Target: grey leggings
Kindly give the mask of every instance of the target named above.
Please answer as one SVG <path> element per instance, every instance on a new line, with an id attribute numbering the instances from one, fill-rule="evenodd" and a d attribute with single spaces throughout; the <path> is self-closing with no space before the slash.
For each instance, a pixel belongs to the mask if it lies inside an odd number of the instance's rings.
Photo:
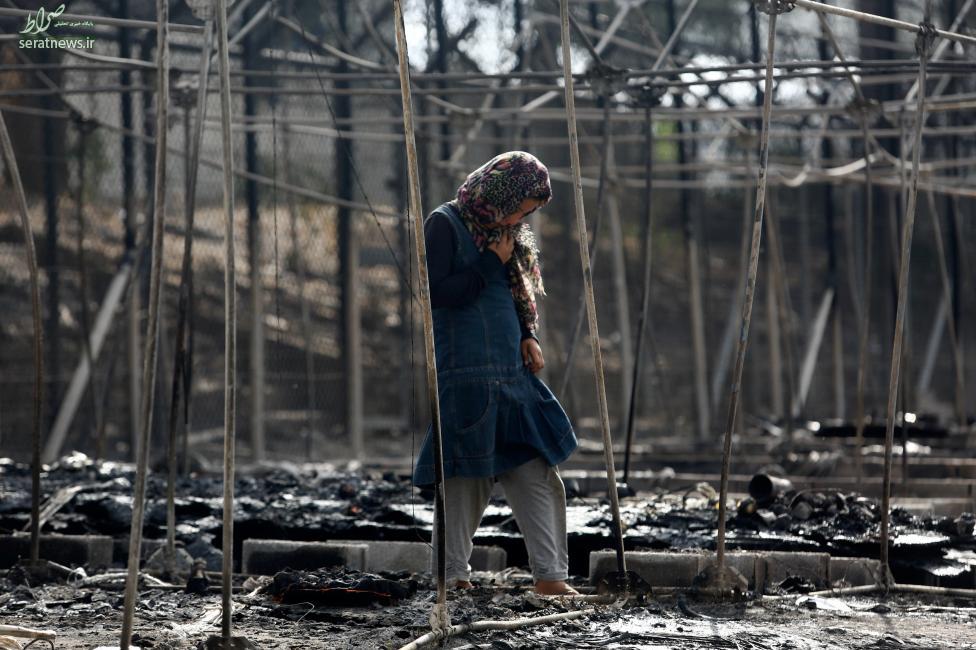
<path id="1" fill-rule="evenodd" d="M 537 457 L 497 477 L 525 540 L 531 571 L 535 580 L 565 580 L 568 576 L 568 561 L 566 527 L 566 505 L 565 488 L 556 468 L 548 465 L 543 458 Z M 446 530 L 446 578 L 449 587 L 459 580 L 468 580 L 470 575 L 469 561 L 473 546 L 473 538 L 489 500 L 495 479 L 488 477 L 452 477 L 445 482 Z M 436 539 L 431 563 L 436 572 Z"/>

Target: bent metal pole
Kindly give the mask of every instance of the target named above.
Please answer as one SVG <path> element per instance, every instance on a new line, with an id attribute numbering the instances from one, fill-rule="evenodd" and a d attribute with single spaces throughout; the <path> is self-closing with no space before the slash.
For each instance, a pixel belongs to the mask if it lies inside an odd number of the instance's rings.
<path id="1" fill-rule="evenodd" d="M 130 533 L 123 620 L 120 645 L 123 650 L 128 649 L 132 633 L 135 603 L 137 594 L 151 428 L 155 392 L 158 349 L 157 345 L 160 313 L 165 214 L 166 210 L 166 177 L 169 88 L 169 57 L 168 24 L 169 6 L 167 0 L 157 0 L 157 43 L 156 134 L 154 182 L 154 200 L 150 278 L 149 309 L 147 321 L 143 370 L 140 434 Z"/>
<path id="2" fill-rule="evenodd" d="M 435 477 L 435 525 L 434 534 L 437 539 L 437 605 L 443 609 L 446 603 L 445 502 L 442 443 L 432 317 L 426 258 L 426 248 L 423 233 L 423 217 L 421 198 L 419 169 L 414 127 L 406 39 L 400 0 L 394 0 L 396 40 L 409 180 L 410 211 L 414 223 L 415 261 L 418 271 L 420 304 L 424 327 L 424 336 L 429 400 L 432 419 L 432 435 Z"/>
<path id="3" fill-rule="evenodd" d="M 43 396 L 43 353 L 40 296 L 37 260 L 26 197 L 10 137 L 1 110 L 0 113 L 0 146 L 6 166 L 13 183 L 25 241 L 25 246 L 30 284 L 32 309 L 34 377 L 32 415 L 32 458 L 31 465 L 32 487 L 32 511 L 30 525 L 30 562 L 35 565 L 39 560 L 41 433 L 41 408 Z"/>
<path id="4" fill-rule="evenodd" d="M 616 549 L 618 573 L 622 576 L 626 571 L 626 567 L 616 480 L 602 357 L 595 304 L 592 275 L 587 239 L 587 232 L 582 190 L 582 178 L 575 110 L 569 34 L 569 10 L 567 0 L 560 0 L 562 62 L 565 82 L 565 96 L 569 145 L 571 159 L 575 209 L 590 338 L 598 394 L 604 453 L 608 483 L 608 495 L 610 500 Z"/>
<path id="5" fill-rule="evenodd" d="M 724 439 L 720 489 L 717 540 L 717 576 L 720 581 L 724 581 L 725 563 L 726 503 L 728 496 L 728 482 L 732 448 L 732 431 L 736 420 L 744 362 L 748 339 L 757 276 L 766 196 L 769 132 L 773 90 L 773 66 L 777 12 L 789 10 L 789 3 L 781 3 L 777 0 L 756 3 L 759 8 L 769 13 L 766 59 L 766 75 L 764 89 L 761 132 L 760 136 L 759 167 L 747 281 L 742 308 L 740 335 L 734 367 Z"/>

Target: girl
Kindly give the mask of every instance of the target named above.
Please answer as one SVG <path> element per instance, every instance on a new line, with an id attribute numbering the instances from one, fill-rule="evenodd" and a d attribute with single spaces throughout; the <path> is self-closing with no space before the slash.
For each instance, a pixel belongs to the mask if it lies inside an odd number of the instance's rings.
<path id="1" fill-rule="evenodd" d="M 470 174 L 459 188 L 456 199 L 440 206 L 424 221 L 442 426 L 447 530 L 446 535 L 447 585 L 471 588 L 469 560 L 476 531 L 496 480 L 500 483 L 524 537 L 537 594 L 576 593 L 565 582 L 568 576 L 565 488 L 555 466 L 572 454 L 578 443 L 570 421 L 549 388 L 535 376 L 545 365 L 537 335 L 536 294 L 544 294 L 536 243 L 530 227 L 520 221 L 550 200 L 551 188 L 547 168 L 530 153 L 516 151 L 500 154 Z M 418 486 L 434 483 L 430 428 L 419 456 L 414 478 Z"/>

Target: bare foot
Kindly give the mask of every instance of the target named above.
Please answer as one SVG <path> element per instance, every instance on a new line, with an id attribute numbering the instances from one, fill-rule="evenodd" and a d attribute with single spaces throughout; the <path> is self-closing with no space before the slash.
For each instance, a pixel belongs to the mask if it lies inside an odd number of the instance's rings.
<path id="1" fill-rule="evenodd" d="M 564 581 L 558 580 L 540 580 L 535 583 L 535 592 L 540 595 L 573 595 L 579 593 Z"/>
<path id="2" fill-rule="evenodd" d="M 469 581 L 465 580 L 457 580 L 454 585 L 456 589 L 461 589 L 465 590 L 474 588 L 473 584 Z"/>

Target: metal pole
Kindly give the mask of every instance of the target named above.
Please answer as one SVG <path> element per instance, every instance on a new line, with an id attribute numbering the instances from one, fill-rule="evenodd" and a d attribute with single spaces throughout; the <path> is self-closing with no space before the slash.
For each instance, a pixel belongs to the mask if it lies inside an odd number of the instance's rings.
<path id="1" fill-rule="evenodd" d="M 223 205 L 225 216 L 225 269 L 224 280 L 225 305 L 224 424 L 223 466 L 222 605 L 222 638 L 229 642 L 232 632 L 232 578 L 234 549 L 233 538 L 233 525 L 236 419 L 236 369 L 237 327 L 234 203 L 233 144 L 231 129 L 230 66 L 228 49 L 227 0 L 216 0 L 216 11 L 218 62 L 220 85 L 223 168 Z"/>
<path id="2" fill-rule="evenodd" d="M 769 357 L 770 407 L 774 418 L 788 418 L 789 414 L 784 407 L 782 373 L 782 352 L 778 297 L 778 284 L 772 280 L 775 276 L 777 267 L 775 253 L 770 245 L 767 249 L 766 264 L 768 279 L 766 283 L 766 301 L 769 348 Z"/>
<path id="3" fill-rule="evenodd" d="M 5 122 L 2 111 L 0 111 L 0 143 L 6 167 L 13 183 L 24 236 L 31 295 L 33 334 L 33 351 L 34 377 L 32 411 L 32 449 L 31 472 L 32 493 L 30 535 L 30 559 L 32 564 L 39 562 L 41 438 L 41 414 L 43 394 L 43 336 L 40 293 L 37 260 L 33 235 L 26 198 L 13 147 Z"/>
<path id="4" fill-rule="evenodd" d="M 588 246 L 581 177 L 581 168 L 576 120 L 569 36 L 569 9 L 567 0 L 560 0 L 562 61 L 564 74 L 568 134 L 573 176 L 574 200 L 583 279 L 586 297 L 588 322 L 598 395 L 608 487 L 608 496 L 610 500 L 617 559 L 617 569 L 621 576 L 626 572 L 626 568 L 611 436 L 609 425 L 609 417 L 597 319 Z"/>
<path id="5" fill-rule="evenodd" d="M 130 532 L 123 622 L 120 645 L 123 650 L 128 649 L 132 633 L 135 603 L 137 595 L 139 570 L 152 418 L 155 394 L 159 316 L 160 309 L 166 200 L 166 171 L 169 92 L 169 63 L 168 22 L 169 8 L 167 0 L 157 0 L 157 18 L 159 25 L 157 40 L 156 138 L 151 269 L 149 297 L 149 311 L 146 331 L 143 376 L 143 394 L 139 448 L 137 454 L 137 470 L 134 488 L 132 520 Z"/>
<path id="6" fill-rule="evenodd" d="M 860 117 L 865 163 L 864 173 L 865 193 L 864 260 L 862 309 L 859 333 L 859 352 L 857 378 L 855 424 L 856 422 L 855 455 L 855 474 L 858 488 L 860 488 L 863 476 L 863 455 L 865 416 L 865 396 L 868 370 L 871 303 L 873 240 L 874 216 L 874 191 L 872 179 L 872 170 L 869 151 L 869 133 L 866 114 L 862 111 Z"/>
<path id="7" fill-rule="evenodd" d="M 261 274 L 263 255 L 263 235 L 259 209 L 258 185 L 252 177 L 245 181 L 245 194 L 247 205 L 247 235 L 251 308 L 250 319 L 249 381 L 250 395 L 250 432 L 252 459 L 256 462 L 264 461 L 266 455 L 265 424 L 265 346 L 264 323 L 264 290 Z M 252 130 L 245 133 L 245 168 L 250 173 L 258 173 L 258 147 L 256 135 Z M 255 64 L 255 50 L 258 45 L 249 35 L 243 39 L 243 64 L 246 69 L 253 69 Z M 246 118 L 253 118 L 256 114 L 256 100 L 254 94 L 247 92 L 244 96 L 244 113 Z M 244 76 L 245 89 L 254 85 L 252 76 Z M 246 14 L 249 21 L 260 14 L 256 13 L 252 16 Z"/>
<path id="8" fill-rule="evenodd" d="M 122 135 L 121 148 L 122 179 L 125 256 L 134 260 L 137 236 L 136 232 L 135 183 L 135 140 L 131 135 L 134 131 L 133 102 L 132 91 L 120 93 Z M 129 407 L 128 424 L 132 441 L 138 430 L 140 394 L 139 375 L 140 362 L 139 305 L 138 292 L 134 290 L 126 304 L 126 349 Z M 131 57 L 130 29 L 120 28 L 118 36 L 120 57 L 127 59 Z M 119 79 L 122 87 L 131 86 L 131 69 L 124 68 L 119 71 Z M 124 19 L 129 13 L 129 0 L 118 0 L 117 14 Z M 141 269 L 137 265 L 133 270 L 132 284 L 137 284 Z"/>
<path id="9" fill-rule="evenodd" d="M 829 13 L 854 19 L 859 21 L 871 23 L 918 34 L 921 30 L 919 25 L 872 14 L 807 0 L 793 0 L 793 4 L 799 7 L 825 13 Z M 956 33 L 933 28 L 934 35 L 959 42 L 970 44 L 976 44 L 976 37 Z M 919 90 L 925 90 L 919 85 Z"/>
<path id="10" fill-rule="evenodd" d="M 792 316 L 794 312 L 790 298 L 784 254 L 779 231 L 778 218 L 772 207 L 772 196 L 768 196 L 764 210 L 764 220 L 768 238 L 768 246 L 772 264 L 773 274 L 770 279 L 777 296 L 774 303 L 777 309 L 776 315 L 779 321 L 777 332 L 779 351 L 785 361 L 786 388 L 789 404 L 782 413 L 786 435 L 791 443 L 795 433 L 793 401 L 796 393 L 796 376 L 793 345 L 794 337 L 792 322 Z"/>
<path id="11" fill-rule="evenodd" d="M 625 266 L 626 258 L 621 221 L 619 202 L 611 187 L 607 200 L 611 246 L 611 260 L 613 279 L 615 306 L 620 338 L 620 396 L 619 411 L 621 428 L 629 417 L 629 400 L 631 393 L 632 369 L 634 365 L 629 303 L 629 293 Z"/>
<path id="12" fill-rule="evenodd" d="M 918 188 L 920 152 L 922 146 L 916 146 L 913 151 L 911 183 L 907 199 L 901 242 L 895 327 L 893 340 L 886 415 L 885 460 L 884 469 L 880 540 L 880 560 L 885 572 L 885 582 L 890 585 L 889 544 L 891 475 L 895 413 L 903 352 L 902 348 L 908 296 L 909 267 Z M 925 97 L 926 65 L 930 41 L 930 32 L 923 30 L 916 39 L 916 49 L 919 55 L 918 95 L 916 108 L 915 139 L 920 143 L 921 131 L 925 117 Z M 931 0 L 926 3 L 926 22 L 930 14 Z"/>
<path id="13" fill-rule="evenodd" d="M 287 193 L 287 199 L 292 256 L 297 282 L 297 292 L 300 305 L 301 339 L 303 343 L 308 420 L 304 433 L 304 450 L 306 462 L 311 462 L 314 449 L 314 443 L 320 420 L 317 405 L 315 375 L 315 351 L 313 345 L 311 311 L 306 289 L 307 279 L 304 245 L 304 240 L 299 238 L 298 230 L 299 210 L 293 193 Z M 292 177 L 291 164 L 291 135 L 289 130 L 285 129 L 283 135 L 283 158 L 284 174 L 286 181 Z M 287 103 L 283 106 L 287 112 Z"/>
<path id="14" fill-rule="evenodd" d="M 628 482 L 631 455 L 636 416 L 636 406 L 642 368 L 643 339 L 650 308 L 651 264 L 653 248 L 652 209 L 653 167 L 654 143 L 651 105 L 645 106 L 645 181 L 644 198 L 645 224 L 643 254 L 644 265 L 642 298 L 637 333 L 626 425 L 626 438 L 623 475 L 624 485 Z"/>
<path id="15" fill-rule="evenodd" d="M 742 323 L 733 374 L 724 439 L 719 504 L 717 543 L 717 578 L 723 583 L 725 578 L 725 543 L 728 482 L 732 451 L 732 431 L 737 415 L 738 403 L 756 283 L 766 194 L 768 155 L 768 135 L 773 93 L 773 65 L 777 14 L 773 11 L 769 15 L 766 57 L 766 75 L 763 99 L 762 128 L 760 136 L 759 165 L 749 269 L 742 312 Z"/>
<path id="16" fill-rule="evenodd" d="M 97 449 L 97 442 L 102 423 L 102 415 L 99 398 L 100 391 L 97 387 L 92 340 L 92 326 L 89 302 L 88 279 L 88 271 L 85 250 L 85 231 L 84 204 L 86 177 L 88 138 L 93 125 L 83 120 L 78 120 L 75 124 L 79 139 L 77 156 L 78 168 L 78 186 L 75 196 L 76 252 L 79 282 L 80 322 L 80 329 L 82 348 L 82 363 L 86 362 L 90 369 L 87 385 L 91 403 L 93 438 L 96 444 L 96 460 L 101 456 Z"/>
<path id="17" fill-rule="evenodd" d="M 356 221 L 349 207 L 340 205 L 337 216 L 338 228 L 341 288 L 341 324 L 346 404 L 346 425 L 353 457 L 361 461 L 365 456 L 363 421 L 362 372 L 362 322 L 359 298 L 360 242 Z M 351 200 L 353 195 L 352 180 L 352 170 L 354 151 L 352 143 L 347 138 L 337 137 L 334 150 L 337 192 L 341 199 Z M 335 120 L 347 120 L 352 116 L 351 96 L 339 94 L 335 100 Z M 339 0 L 337 18 L 339 29 L 345 31 L 347 27 L 345 0 Z M 341 59 L 336 67 L 339 72 L 348 72 L 348 64 Z M 349 89 L 348 80 L 335 81 L 336 89 Z"/>
<path id="18" fill-rule="evenodd" d="M 42 121 L 43 183 L 46 224 L 46 246 L 45 263 L 47 279 L 47 339 L 49 346 L 48 365 L 49 389 L 47 395 L 49 403 L 48 420 L 56 414 L 61 396 L 60 386 L 61 376 L 61 356 L 60 269 L 58 196 L 60 191 L 56 166 L 56 158 L 61 154 L 57 147 L 54 122 L 51 117 L 44 117 Z M 45 95 L 42 99 L 43 108 L 50 110 L 53 106 L 52 97 Z M 45 52 L 46 58 L 52 58 L 50 52 Z M 53 422 L 48 421 L 45 428 L 49 428 Z"/>
<path id="19" fill-rule="evenodd" d="M 839 292 L 840 285 L 839 281 L 837 253 L 837 236 L 835 222 L 835 208 L 832 184 L 825 184 L 823 188 L 826 246 L 828 254 L 828 270 L 827 285 L 834 290 L 831 306 L 833 349 L 833 374 L 834 418 L 843 419 L 846 410 L 843 359 L 844 361 L 841 313 L 841 302 Z M 830 160 L 834 154 L 831 140 L 825 137 L 821 143 L 821 152 L 824 160 Z M 821 49 L 821 57 L 826 59 L 826 48 L 824 44 Z M 828 128 L 830 118 L 826 117 Z"/>
<path id="20" fill-rule="evenodd" d="M 680 212 L 684 229 L 688 278 L 689 304 L 694 364 L 693 369 L 693 378 L 695 390 L 696 420 L 698 441 L 703 444 L 707 439 L 711 428 L 707 373 L 707 356 L 701 274 L 698 221 L 692 217 L 690 207 L 690 195 L 684 187 L 680 192 Z M 667 8 L 672 34 L 668 42 L 669 50 L 677 47 L 679 35 L 686 24 L 695 3 L 690 4 L 679 21 L 675 23 L 676 13 L 674 0 L 668 0 Z M 684 167 L 687 162 L 687 148 L 683 139 L 678 146 L 678 156 L 679 164 Z M 684 121 L 677 120 L 677 130 L 680 135 L 684 133 Z M 688 172 L 682 169 L 679 176 L 681 181 L 689 180 Z M 660 56 L 654 65 L 659 65 L 664 61 Z M 677 106 L 681 106 L 680 96 L 676 96 Z"/>
<path id="21" fill-rule="evenodd" d="M 437 600 L 431 618 L 435 628 L 445 629 L 449 623 L 446 607 L 446 565 L 445 544 L 446 534 L 443 461 L 441 429 L 433 330 L 425 241 L 423 235 L 423 217 L 418 160 L 416 146 L 405 30 L 400 0 L 393 0 L 399 75 L 402 98 L 405 140 L 410 184 L 410 210 L 414 224 L 415 260 L 418 269 L 421 310 L 424 323 L 424 335 L 429 403 L 431 407 L 435 480 L 435 523 L 434 532 L 437 550 Z"/>
<path id="22" fill-rule="evenodd" d="M 717 362 L 713 370 L 710 395 L 711 401 L 711 408 L 716 411 L 719 407 L 719 401 L 729 368 L 738 322 L 738 315 L 741 311 L 742 294 L 744 287 L 744 282 L 736 291 L 734 300 L 730 302 L 728 315 L 719 350 Z M 742 232 L 740 244 L 740 252 L 738 269 L 741 276 L 745 278 L 747 270 L 749 247 L 751 239 L 749 229 L 751 221 L 751 204 L 749 200 L 751 188 L 743 193 L 742 216 Z M 772 283 L 767 283 L 767 287 L 773 287 Z M 779 328 L 776 322 L 775 327 Z"/>
<path id="23" fill-rule="evenodd" d="M 939 263 L 939 271 L 944 291 L 945 311 L 950 343 L 952 350 L 955 374 L 954 399 L 957 420 L 960 427 L 965 427 L 965 410 L 964 397 L 965 389 L 962 348 L 955 320 L 952 316 L 956 310 L 953 292 L 953 285 L 950 279 L 947 261 L 947 255 L 940 220 L 933 193 L 928 190 L 927 195 L 929 211 L 932 222 Z"/>
<path id="24" fill-rule="evenodd" d="M 196 101 L 197 111 L 197 122 L 191 126 L 191 98 L 188 92 L 180 98 L 184 114 L 184 148 L 188 155 L 183 158 L 184 168 L 184 209 L 185 229 L 179 298 L 168 432 L 167 531 L 168 561 L 173 562 L 175 558 L 175 486 L 177 474 L 177 457 L 178 431 L 182 426 L 183 451 L 183 464 L 188 463 L 186 459 L 189 421 L 188 417 L 191 394 L 189 379 L 193 360 L 187 356 L 189 314 L 192 309 L 192 254 L 195 224 L 195 193 L 203 122 L 206 110 L 206 90 L 210 67 L 210 54 L 213 42 L 213 22 L 208 20 L 205 25 L 203 50 Z M 179 418 L 181 387 L 184 400 L 183 418 Z"/>

